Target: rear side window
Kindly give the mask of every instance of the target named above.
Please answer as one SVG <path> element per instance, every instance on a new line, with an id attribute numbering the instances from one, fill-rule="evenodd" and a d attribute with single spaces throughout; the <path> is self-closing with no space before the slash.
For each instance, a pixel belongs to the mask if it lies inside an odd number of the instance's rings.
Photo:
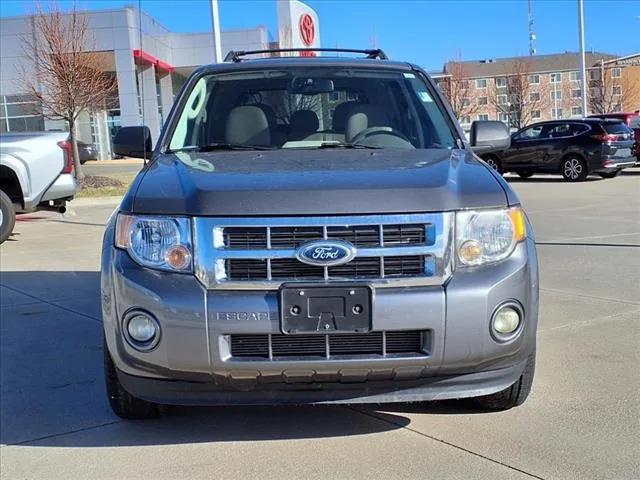
<path id="1" fill-rule="evenodd" d="M 624 134 L 629 133 L 630 129 L 625 124 L 621 122 L 617 123 L 607 123 L 602 123 L 602 127 L 607 134 Z"/>
<path id="2" fill-rule="evenodd" d="M 574 136 L 580 135 L 588 131 L 589 129 L 588 125 L 582 124 L 573 124 L 572 127 L 571 134 Z"/>
<path id="3" fill-rule="evenodd" d="M 573 135 L 572 130 L 572 124 L 560 124 L 552 127 L 548 130 L 546 134 L 546 138 L 556 138 L 565 137 Z"/>

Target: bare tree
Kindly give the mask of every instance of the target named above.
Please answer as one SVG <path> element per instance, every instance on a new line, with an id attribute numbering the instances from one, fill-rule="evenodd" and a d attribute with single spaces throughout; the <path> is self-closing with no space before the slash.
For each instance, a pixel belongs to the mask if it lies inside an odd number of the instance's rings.
<path id="1" fill-rule="evenodd" d="M 46 13 L 38 3 L 34 17 L 34 35 L 23 37 L 23 45 L 26 56 L 34 71 L 30 71 L 24 66 L 22 74 L 25 88 L 42 103 L 44 115 L 49 118 L 65 120 L 68 125 L 72 146 L 75 173 L 78 180 L 84 177 L 78 155 L 76 123 L 79 115 L 83 112 L 89 112 L 104 109 L 107 101 L 113 94 L 116 88 L 116 82 L 113 76 L 106 73 L 106 66 L 102 57 L 95 50 L 95 40 L 89 34 L 86 15 L 78 11 L 75 4 L 69 12 L 62 12 L 56 4 Z"/>
<path id="2" fill-rule="evenodd" d="M 458 119 L 475 114 L 479 108 L 476 101 L 469 77 L 469 73 L 463 63 L 458 61 L 450 61 L 445 66 L 445 72 L 446 76 L 440 81 L 439 85 L 442 91 L 449 101 L 452 109 Z"/>
<path id="3" fill-rule="evenodd" d="M 497 78 L 495 83 L 489 86 L 489 102 L 498 113 L 508 117 L 510 128 L 519 129 L 531 123 L 550 107 L 552 93 L 546 84 L 542 83 L 542 76 L 534 74 L 528 61 L 524 60 L 515 60 L 511 64 L 505 76 Z"/>
<path id="4" fill-rule="evenodd" d="M 603 114 L 613 112 L 617 110 L 622 109 L 624 105 L 636 105 L 640 104 L 640 78 L 636 75 L 630 74 L 625 76 L 624 67 L 610 66 L 606 66 L 602 62 L 597 69 L 590 70 L 595 78 L 589 79 L 588 100 L 590 112 L 594 114 Z"/>

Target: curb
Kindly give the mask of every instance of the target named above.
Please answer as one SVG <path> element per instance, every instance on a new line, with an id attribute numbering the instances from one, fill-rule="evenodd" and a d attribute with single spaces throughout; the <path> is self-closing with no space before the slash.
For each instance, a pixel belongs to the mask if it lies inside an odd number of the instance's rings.
<path id="1" fill-rule="evenodd" d="M 68 205 L 71 208 L 77 207 L 92 206 L 115 206 L 119 205 L 122 199 L 122 196 L 107 196 L 103 197 L 97 197 L 77 198 L 69 202 Z"/>

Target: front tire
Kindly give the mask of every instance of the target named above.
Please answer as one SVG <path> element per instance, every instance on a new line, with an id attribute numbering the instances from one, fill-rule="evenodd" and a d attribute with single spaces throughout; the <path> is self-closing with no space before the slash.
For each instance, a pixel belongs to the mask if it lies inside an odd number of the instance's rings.
<path id="1" fill-rule="evenodd" d="M 487 165 L 501 175 L 504 173 L 501 161 L 496 157 L 492 155 L 488 155 L 484 157 L 483 158 L 483 159 Z"/>
<path id="2" fill-rule="evenodd" d="M 473 398 L 473 402 L 479 407 L 484 410 L 498 411 L 507 410 L 523 404 L 530 393 L 533 381 L 535 369 L 535 351 L 528 358 L 524 371 L 518 380 L 512 385 L 506 389 L 496 393 L 480 397 Z"/>
<path id="3" fill-rule="evenodd" d="M 620 174 L 621 170 L 621 169 L 610 172 L 602 172 L 598 173 L 599 176 L 605 179 L 609 179 L 617 177 Z"/>
<path id="4" fill-rule="evenodd" d="M 11 234 L 14 228 L 16 219 L 16 213 L 10 198 L 2 191 L 0 191 L 0 244 L 7 240 Z"/>
<path id="5" fill-rule="evenodd" d="M 116 368 L 110 355 L 105 341 L 103 345 L 104 353 L 104 368 L 106 388 L 110 407 L 117 416 L 124 419 L 149 419 L 161 417 L 161 410 L 160 405 L 143 400 L 133 396 L 124 389 L 117 376 Z"/>
<path id="6" fill-rule="evenodd" d="M 585 161 L 579 157 L 575 156 L 569 156 L 562 160 L 561 165 L 561 172 L 565 181 L 574 182 L 580 182 L 585 180 L 588 175 L 588 169 Z"/>

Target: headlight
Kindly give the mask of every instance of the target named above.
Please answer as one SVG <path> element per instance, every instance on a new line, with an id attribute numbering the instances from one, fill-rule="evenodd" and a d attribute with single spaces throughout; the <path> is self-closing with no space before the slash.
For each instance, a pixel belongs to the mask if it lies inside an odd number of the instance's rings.
<path id="1" fill-rule="evenodd" d="M 115 246 L 119 248 L 126 249 L 134 260 L 144 266 L 164 270 L 182 272 L 192 272 L 192 259 L 191 224 L 189 218 L 138 216 L 121 214 L 117 217 Z"/>
<path id="2" fill-rule="evenodd" d="M 526 237 L 526 225 L 523 211 L 518 206 L 507 209 L 501 209 L 462 211 L 456 213 L 456 248 L 458 263 L 463 266 L 474 266 L 499 261 L 508 257 L 514 250 L 518 242 L 523 241 Z"/>

